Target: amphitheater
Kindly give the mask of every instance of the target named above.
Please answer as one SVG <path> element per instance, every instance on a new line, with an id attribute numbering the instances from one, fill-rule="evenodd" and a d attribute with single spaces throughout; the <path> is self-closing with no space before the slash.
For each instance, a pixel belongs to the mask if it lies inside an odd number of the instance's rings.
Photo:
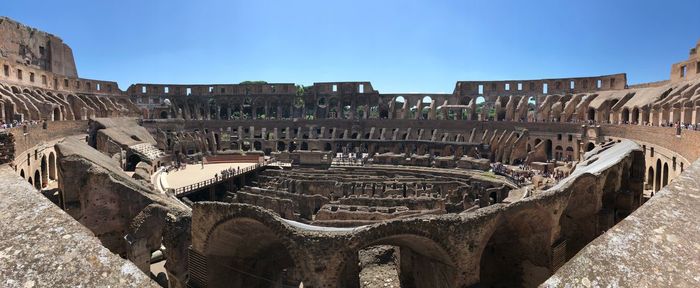
<path id="1" fill-rule="evenodd" d="M 71 49 L 58 37 L 3 17 L 0 21 L 0 115 L 3 127 L 0 136 L 0 287 L 580 287 L 700 287 L 700 161 L 700 41 L 690 51 L 688 59 L 671 65 L 669 80 L 629 85 L 626 74 L 554 79 L 456 82 L 452 94 L 380 93 L 368 82 L 315 83 L 309 87 L 292 83 L 245 82 L 237 84 L 134 84 L 122 91 L 116 82 L 79 78 Z"/>

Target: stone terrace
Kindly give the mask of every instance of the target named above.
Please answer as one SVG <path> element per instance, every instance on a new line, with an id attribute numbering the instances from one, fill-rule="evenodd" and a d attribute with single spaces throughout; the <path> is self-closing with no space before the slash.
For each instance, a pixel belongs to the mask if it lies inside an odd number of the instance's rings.
<path id="1" fill-rule="evenodd" d="M 152 281 L 132 263 L 110 252 L 91 232 L 36 191 L 30 184 L 23 180 L 7 166 L 1 166 L 0 171 L 0 195 L 3 199 L 0 203 L 0 222 L 3 228 L 0 232 L 0 283 L 5 287 L 160 287 Z"/>

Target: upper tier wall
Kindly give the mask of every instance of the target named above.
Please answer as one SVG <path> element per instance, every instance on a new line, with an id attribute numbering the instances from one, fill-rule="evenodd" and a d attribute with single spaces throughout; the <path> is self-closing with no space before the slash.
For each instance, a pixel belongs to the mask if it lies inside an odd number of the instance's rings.
<path id="1" fill-rule="evenodd" d="M 460 96 L 482 96 L 489 97 L 498 96 L 506 94 L 533 96 L 547 94 L 566 94 L 625 89 L 627 85 L 626 73 L 588 77 L 563 78 L 551 79 L 523 80 L 483 81 L 458 81 L 452 94 Z"/>
<path id="2" fill-rule="evenodd" d="M 51 90 L 75 93 L 102 94 L 109 95 L 123 95 L 116 82 L 73 77 L 63 75 L 29 67 L 0 58 L 0 67 L 2 67 L 0 73 L 0 81 L 9 85 L 26 86 L 36 87 Z"/>
<path id="3" fill-rule="evenodd" d="M 6 17 L 0 17 L 0 54 L 0 58 L 7 58 L 9 62 L 23 65 L 25 67 L 29 67 L 73 78 L 77 78 L 77 71 L 73 56 L 72 49 L 59 38 L 53 35 L 22 24 Z"/>

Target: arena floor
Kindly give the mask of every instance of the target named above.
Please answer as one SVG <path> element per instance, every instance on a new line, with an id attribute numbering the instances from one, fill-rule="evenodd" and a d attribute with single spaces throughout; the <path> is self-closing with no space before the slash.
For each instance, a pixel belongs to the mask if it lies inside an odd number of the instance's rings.
<path id="1" fill-rule="evenodd" d="M 221 177 L 221 171 L 230 168 L 235 169 L 239 168 L 242 169 L 256 165 L 256 163 L 216 163 L 214 164 L 206 164 L 202 166 L 201 164 L 191 164 L 186 166 L 186 167 L 176 171 L 174 170 L 167 173 L 161 173 L 161 180 L 164 188 L 177 188 L 182 187 L 213 178 L 217 174 Z"/>

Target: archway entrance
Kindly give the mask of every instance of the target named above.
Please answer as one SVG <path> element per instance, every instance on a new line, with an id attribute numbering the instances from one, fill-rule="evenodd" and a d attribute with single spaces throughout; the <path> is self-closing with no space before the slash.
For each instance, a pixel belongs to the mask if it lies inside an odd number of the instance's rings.
<path id="1" fill-rule="evenodd" d="M 654 169 L 653 167 L 649 167 L 648 169 L 647 180 L 647 186 L 648 190 L 656 191 L 654 189 Z M 653 196 L 653 191 L 652 194 Z"/>
<path id="2" fill-rule="evenodd" d="M 657 159 L 656 166 L 656 170 L 655 168 L 656 173 L 655 178 L 655 186 L 654 191 L 659 191 L 662 186 L 661 184 L 662 178 L 662 165 L 660 159 Z"/>
<path id="3" fill-rule="evenodd" d="M 380 247 L 392 247 L 396 258 L 400 259 L 397 264 L 398 271 L 398 277 L 400 281 L 401 287 L 456 287 L 454 282 L 458 272 L 453 260 L 448 254 L 444 248 L 434 240 L 426 237 L 412 234 L 396 234 L 372 241 L 357 250 L 359 258 L 363 251 Z M 353 283 L 357 283 L 359 279 L 358 274 L 349 274 L 353 271 L 361 272 L 359 268 L 355 266 L 359 262 L 348 259 L 345 264 L 346 278 L 339 281 L 337 287 L 352 287 Z"/>
<path id="4" fill-rule="evenodd" d="M 41 176 L 41 185 L 40 185 L 42 188 L 47 186 L 48 184 L 49 177 L 48 176 L 48 166 L 46 156 L 42 156 L 41 163 L 40 162 Z"/>
<path id="5" fill-rule="evenodd" d="M 587 145 L 586 151 L 590 151 L 594 149 L 595 148 L 595 144 L 593 142 L 589 142 Z"/>
<path id="6" fill-rule="evenodd" d="M 52 118 L 53 121 L 59 121 L 61 120 L 61 116 L 60 109 L 57 107 L 53 109 Z"/>
<path id="7" fill-rule="evenodd" d="M 666 186 L 668 184 L 669 180 L 669 170 L 668 163 L 664 163 L 663 170 L 663 177 L 662 188 Z"/>
<path id="8" fill-rule="evenodd" d="M 48 166 L 49 174 L 49 179 L 52 180 L 56 180 L 56 162 L 55 155 L 53 152 L 49 154 Z"/>
<path id="9" fill-rule="evenodd" d="M 135 171 L 136 166 L 140 161 L 141 163 L 141 157 L 135 154 L 131 154 L 127 159 L 127 162 L 125 167 L 125 171 Z"/>
<path id="10" fill-rule="evenodd" d="M 41 190 L 42 186 L 41 181 L 41 176 L 39 170 L 36 170 L 34 174 L 34 180 L 33 184 L 34 186 L 37 190 Z M 31 184 L 31 179 L 30 182 Z"/>
<path id="11" fill-rule="evenodd" d="M 215 228 L 207 239 L 205 255 L 207 267 L 207 287 L 299 287 L 300 279 L 296 279 L 295 262 L 282 239 L 263 223 L 249 218 L 237 218 L 223 223 Z"/>
<path id="12" fill-rule="evenodd" d="M 595 109 L 591 107 L 591 108 L 588 109 L 587 115 L 587 119 L 590 121 L 595 121 L 595 113 L 596 113 Z"/>
<path id="13" fill-rule="evenodd" d="M 547 254 L 542 252 L 550 248 L 552 226 L 552 219 L 547 215 L 552 214 L 541 210 L 522 212 L 515 215 L 503 215 L 508 218 L 498 226 L 491 236 L 481 252 L 480 263 L 480 280 L 479 287 L 535 287 L 543 282 L 550 276 L 549 266 L 551 261 Z"/>

